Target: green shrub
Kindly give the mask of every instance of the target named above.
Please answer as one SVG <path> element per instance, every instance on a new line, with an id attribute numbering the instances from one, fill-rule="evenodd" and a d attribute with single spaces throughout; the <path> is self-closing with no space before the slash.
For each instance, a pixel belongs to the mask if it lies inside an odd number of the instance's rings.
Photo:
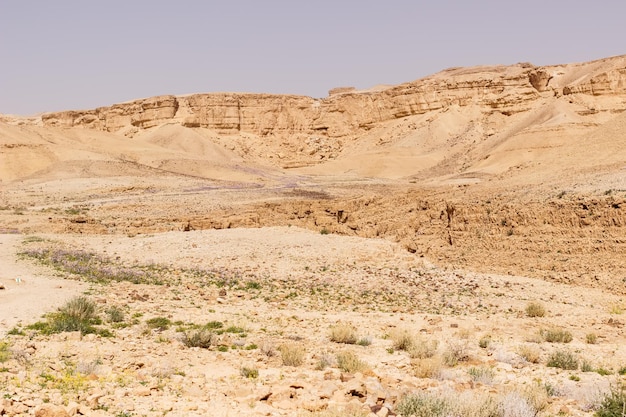
<path id="1" fill-rule="evenodd" d="M 204 326 L 205 328 L 210 330 L 219 329 L 223 328 L 223 323 L 218 321 L 210 321 Z"/>
<path id="2" fill-rule="evenodd" d="M 29 329 L 39 331 L 44 334 L 79 331 L 83 334 L 96 333 L 98 332 L 94 326 L 102 323 L 97 315 L 96 310 L 96 303 L 83 296 L 78 296 L 69 301 L 56 312 L 48 314 L 45 322 L 38 322 L 26 327 Z"/>
<path id="3" fill-rule="evenodd" d="M 86 321 L 93 320 L 97 317 L 96 312 L 97 308 L 95 303 L 86 297 L 82 296 L 79 296 L 72 299 L 65 304 L 59 311 L 65 315 L 70 316 L 82 321 Z"/>
<path id="4" fill-rule="evenodd" d="M 240 334 L 244 334 L 246 331 L 243 327 L 237 326 L 230 326 L 224 330 L 223 331 L 223 332 L 228 333 Z"/>
<path id="5" fill-rule="evenodd" d="M 161 331 L 167 330 L 170 326 L 171 324 L 171 320 L 165 317 L 153 317 L 155 318 L 148 319 L 146 322 L 147 326 L 151 329 L 153 329 Z"/>
<path id="6" fill-rule="evenodd" d="M 211 332 L 205 329 L 201 329 L 199 330 L 194 330 L 188 331 L 183 333 L 182 342 L 185 346 L 190 347 L 208 348 L 212 346 L 215 340 L 215 335 Z"/>
<path id="7" fill-rule="evenodd" d="M 567 350 L 555 350 L 549 357 L 546 365 L 549 367 L 554 367 L 566 370 L 574 370 L 578 369 L 578 358 L 571 352 Z"/>
<path id="8" fill-rule="evenodd" d="M 597 335 L 594 333 L 588 333 L 585 338 L 587 344 L 596 344 L 597 342 Z"/>
<path id="9" fill-rule="evenodd" d="M 25 334 L 23 330 L 18 327 L 13 327 L 13 328 L 9 330 L 7 334 L 10 335 L 24 336 Z"/>
<path id="10" fill-rule="evenodd" d="M 11 354 L 9 347 L 9 343 L 2 341 L 4 342 L 0 342 L 0 363 L 6 362 L 6 361 L 10 358 Z"/>
<path id="11" fill-rule="evenodd" d="M 124 311 L 120 308 L 116 306 L 113 306 L 108 309 L 107 309 L 105 313 L 106 313 L 108 321 L 112 323 L 120 323 L 124 321 Z"/>
<path id="12" fill-rule="evenodd" d="M 259 373 L 258 369 L 253 367 L 244 367 L 246 366 L 242 367 L 240 372 L 243 377 L 251 379 L 255 379 L 258 377 Z"/>
<path id="13" fill-rule="evenodd" d="M 595 414 L 596 417 L 622 417 L 626 415 L 626 392 L 623 385 L 618 387 L 613 387 L 609 393 L 605 395 L 598 409 Z"/>

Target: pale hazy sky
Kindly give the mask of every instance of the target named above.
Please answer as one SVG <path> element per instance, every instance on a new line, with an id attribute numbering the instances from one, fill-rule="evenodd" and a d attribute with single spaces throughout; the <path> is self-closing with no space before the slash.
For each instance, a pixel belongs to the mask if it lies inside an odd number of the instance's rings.
<path id="1" fill-rule="evenodd" d="M 503 0 L 388 0 L 384 1 L 354 0 L 227 0 L 217 1 L 167 0 L 0 0 L 0 114 L 28 114 L 69 109 L 86 109 L 154 95 L 226 91 L 282 93 L 325 97 L 330 88 L 341 86 L 369 87 L 379 84 L 396 84 L 413 80 L 449 67 L 526 62 L 542 65 L 586 61 L 626 53 L 626 1 L 540 0 L 509 1 Z"/>

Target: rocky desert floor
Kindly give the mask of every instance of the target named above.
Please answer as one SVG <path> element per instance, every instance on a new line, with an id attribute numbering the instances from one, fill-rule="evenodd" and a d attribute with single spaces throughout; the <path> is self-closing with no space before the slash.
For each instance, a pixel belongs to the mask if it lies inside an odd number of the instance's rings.
<path id="1" fill-rule="evenodd" d="M 0 416 L 362 416 L 473 417 L 624 416 L 626 372 L 626 134 L 626 55 L 586 63 L 536 67 L 530 64 L 452 68 L 417 81 L 371 90 L 335 89 L 324 99 L 286 95 L 226 93 L 161 96 L 87 110 L 50 113 L 32 117 L 0 115 Z"/>
<path id="2" fill-rule="evenodd" d="M 620 275 L 607 267 L 624 261 L 622 256 L 612 259 L 610 251 L 599 251 L 591 266 L 581 234 L 611 233 L 612 228 L 560 228 L 539 233 L 533 223 L 513 224 L 506 214 L 528 210 L 528 204 L 502 204 L 502 197 L 479 201 L 480 191 L 469 199 L 464 185 L 447 192 L 371 183 L 306 185 L 294 188 L 281 185 L 256 190 L 229 186 L 201 188 L 192 180 L 153 182 L 150 187 L 126 184 L 123 193 L 114 181 L 100 179 L 85 187 L 85 180 L 57 182 L 24 181 L 19 187 L 5 188 L 5 200 L 13 203 L 2 208 L 0 303 L 2 415 L 172 416 L 205 415 L 422 415 L 591 416 L 626 373 L 626 347 L 623 291 L 619 291 Z M 355 215 L 355 203 L 365 198 L 386 213 L 391 226 L 399 209 L 425 214 L 423 242 L 411 247 L 398 232 L 359 236 L 367 222 L 353 220 L 357 230 L 341 228 L 353 218 L 379 219 L 378 226 L 385 223 L 385 215 Z M 75 298 L 95 307 L 89 329 L 56 332 L 50 329 Z M 568 247 L 570 262 L 562 261 L 568 274 L 548 268 L 541 251 L 563 252 Z M 493 207 L 491 226 L 468 215 L 482 205 Z M 579 197 L 553 196 L 553 202 L 563 207 L 580 205 Z M 601 206 L 624 197 L 600 194 L 585 199 Z M 603 281 L 585 279 L 592 266 Z M 476 230 L 482 230 L 483 248 L 472 248 L 479 240 Z M 507 260 L 506 253 L 526 252 L 525 256 Z M 448 222 L 446 207 L 457 207 Z M 310 207 L 309 215 L 298 215 L 304 206 Z M 413 205 L 396 203 L 414 198 Z M 387 189 L 385 197 L 374 191 Z M 247 213 L 257 213 L 253 223 Z"/>

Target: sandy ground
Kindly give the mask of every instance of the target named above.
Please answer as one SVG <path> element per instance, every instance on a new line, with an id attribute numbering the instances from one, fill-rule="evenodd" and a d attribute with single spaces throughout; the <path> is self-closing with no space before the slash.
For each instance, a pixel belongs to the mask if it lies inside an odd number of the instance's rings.
<path id="1" fill-rule="evenodd" d="M 4 334 L 17 324 L 33 320 L 61 305 L 71 297 L 81 293 L 88 287 L 80 282 L 66 280 L 55 276 L 52 271 L 38 268 L 18 260 L 17 256 L 23 236 L 0 234 L 0 284 L 4 287 L 0 292 L 0 333 Z"/>

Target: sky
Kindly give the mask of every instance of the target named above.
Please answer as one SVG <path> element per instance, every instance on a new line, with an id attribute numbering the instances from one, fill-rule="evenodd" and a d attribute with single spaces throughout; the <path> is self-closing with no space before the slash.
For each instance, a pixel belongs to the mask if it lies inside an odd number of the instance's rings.
<path id="1" fill-rule="evenodd" d="M 327 96 L 329 89 L 341 86 L 353 86 L 360 89 L 382 84 L 397 84 L 414 80 L 450 67 L 530 62 L 536 65 L 545 65 L 587 61 L 626 53 L 626 3 L 622 0 L 527 0 L 523 1 L 489 0 L 318 0 L 312 1 L 290 0 L 99 0 L 0 0 L 0 113 L 24 115 L 72 109 L 88 109 L 155 95 L 218 92 L 257 92 L 306 95 L 319 98 Z"/>

